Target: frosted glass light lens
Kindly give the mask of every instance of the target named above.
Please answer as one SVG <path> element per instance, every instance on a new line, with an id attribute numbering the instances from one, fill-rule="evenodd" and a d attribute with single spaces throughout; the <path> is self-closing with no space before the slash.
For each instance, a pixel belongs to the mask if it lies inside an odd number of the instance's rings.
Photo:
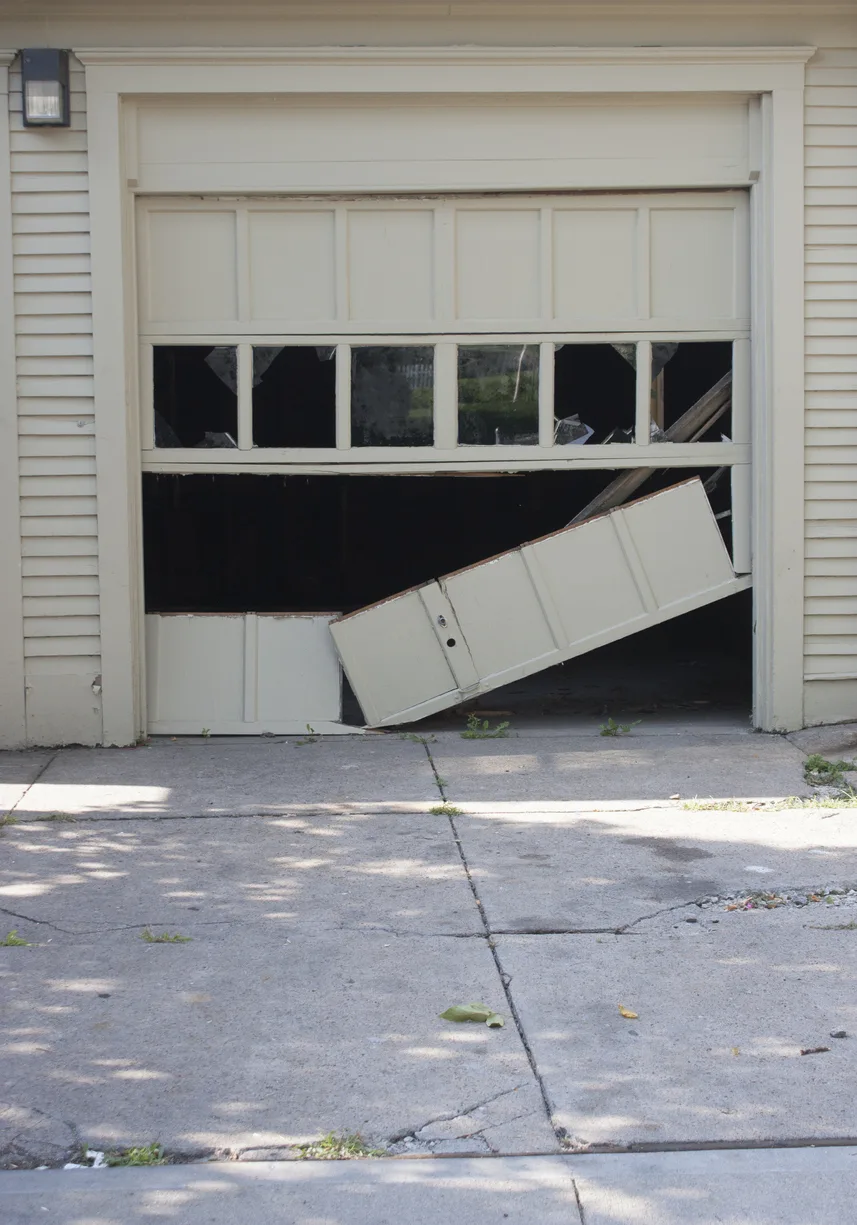
<path id="1" fill-rule="evenodd" d="M 29 123 L 50 122 L 62 121 L 62 89 L 60 83 L 55 81 L 27 81 L 25 94 L 26 116 Z"/>

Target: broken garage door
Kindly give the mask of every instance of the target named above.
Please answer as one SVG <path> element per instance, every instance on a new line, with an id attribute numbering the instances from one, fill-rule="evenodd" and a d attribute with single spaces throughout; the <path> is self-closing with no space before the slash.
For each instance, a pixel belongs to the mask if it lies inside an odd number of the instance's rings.
<path id="1" fill-rule="evenodd" d="M 345 670 L 370 727 L 414 721 L 751 586 L 751 578 L 736 575 L 700 480 L 694 478 L 358 611 L 331 623 L 330 630 Z"/>

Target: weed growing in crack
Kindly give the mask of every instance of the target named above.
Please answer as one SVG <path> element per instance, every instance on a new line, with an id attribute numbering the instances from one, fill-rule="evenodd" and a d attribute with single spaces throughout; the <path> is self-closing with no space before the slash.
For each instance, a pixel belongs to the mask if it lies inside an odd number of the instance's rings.
<path id="1" fill-rule="evenodd" d="M 308 736 L 298 739 L 296 743 L 300 746 L 308 745 L 317 743 L 319 739 L 318 735 L 308 722 L 306 725 L 307 735 Z"/>
<path id="2" fill-rule="evenodd" d="M 0 815 L 0 830 L 7 826 L 12 826 L 18 823 L 17 818 L 14 813 L 8 811 L 7 813 Z"/>
<path id="3" fill-rule="evenodd" d="M 149 1166 L 158 1166 L 166 1164 L 166 1158 L 163 1147 L 155 1141 L 147 1145 L 131 1147 L 124 1149 L 111 1151 L 106 1154 L 106 1165 L 114 1167 Z"/>
<path id="4" fill-rule="evenodd" d="M 340 1135 L 330 1132 L 319 1140 L 299 1147 L 301 1158 L 318 1160 L 338 1160 L 381 1157 L 385 1155 L 385 1150 L 368 1146 L 359 1133 L 345 1133 Z"/>
<path id="5" fill-rule="evenodd" d="M 606 737 L 616 737 L 629 734 L 633 728 L 643 721 L 639 719 L 627 724 L 619 724 L 614 721 L 612 717 L 608 717 L 606 722 L 600 725 L 600 735 Z"/>
<path id="6" fill-rule="evenodd" d="M 828 809 L 840 809 L 857 808 L 857 796 L 843 793 L 842 797 L 817 797 L 813 798 L 791 797 L 775 800 L 761 800 L 731 799 L 721 800 L 693 798 L 682 802 L 681 808 L 686 811 L 707 811 L 740 812 Z"/>
<path id="7" fill-rule="evenodd" d="M 460 733 L 461 738 L 472 739 L 480 739 L 503 738 L 508 735 L 509 721 L 504 721 L 492 727 L 487 719 L 480 721 L 477 713 L 473 712 L 468 715 L 466 729 Z"/>
<path id="8" fill-rule="evenodd" d="M 855 768 L 855 762 L 842 760 L 830 761 L 816 753 L 808 756 L 804 764 L 804 777 L 806 782 L 813 785 L 844 786 L 844 773 Z"/>
<path id="9" fill-rule="evenodd" d="M 141 938 L 144 942 L 152 944 L 173 943 L 183 943 L 192 941 L 192 937 L 179 934 L 170 934 L 166 931 L 162 933 L 158 934 L 153 933 L 149 927 L 145 927 L 141 933 Z"/>
<path id="10" fill-rule="evenodd" d="M 450 804 L 446 803 L 434 806 L 429 809 L 430 815 L 447 816 L 456 816 L 463 815 L 463 811 L 459 808 Z"/>
<path id="11" fill-rule="evenodd" d="M 0 947 L 8 947 L 29 946 L 31 943 L 18 936 L 17 929 L 11 929 L 0 943 Z"/>
<path id="12" fill-rule="evenodd" d="M 398 733 L 399 740 L 408 741 L 424 745 L 437 742 L 437 737 L 433 735 L 423 736 L 415 733 L 407 732 Z"/>
<path id="13" fill-rule="evenodd" d="M 62 823 L 73 823 L 77 820 L 72 814 L 61 812 L 54 812 L 47 814 L 42 814 L 34 818 L 38 821 Z"/>

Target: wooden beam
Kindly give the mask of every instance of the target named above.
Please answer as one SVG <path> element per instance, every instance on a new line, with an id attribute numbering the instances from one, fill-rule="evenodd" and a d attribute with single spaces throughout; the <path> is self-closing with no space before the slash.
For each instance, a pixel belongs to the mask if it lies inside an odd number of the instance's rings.
<path id="1" fill-rule="evenodd" d="M 732 375 L 730 370 L 669 428 L 665 432 L 665 440 L 676 443 L 695 442 L 725 413 L 731 404 Z M 616 478 L 574 517 L 567 526 L 571 526 L 622 504 L 656 471 L 657 467 L 641 467 L 628 470 Z"/>

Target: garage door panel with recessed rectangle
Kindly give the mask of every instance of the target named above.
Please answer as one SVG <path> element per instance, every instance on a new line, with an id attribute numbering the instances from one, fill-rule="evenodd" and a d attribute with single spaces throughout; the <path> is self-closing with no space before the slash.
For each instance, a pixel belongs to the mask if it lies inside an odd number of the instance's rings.
<path id="1" fill-rule="evenodd" d="M 694 478 L 510 552 L 331 623 L 330 630 L 348 676 L 370 724 L 383 725 L 412 721 L 553 665 L 605 643 L 746 588 L 751 580 L 736 576 L 700 480 Z M 438 588 L 448 598 L 459 633 L 439 643 L 420 596 L 423 591 Z M 478 674 L 474 684 L 449 686 L 452 669 L 442 658 L 468 653 Z M 551 593 L 551 607 L 540 598 L 539 589 Z M 604 549 L 607 565 L 599 564 Z"/>

